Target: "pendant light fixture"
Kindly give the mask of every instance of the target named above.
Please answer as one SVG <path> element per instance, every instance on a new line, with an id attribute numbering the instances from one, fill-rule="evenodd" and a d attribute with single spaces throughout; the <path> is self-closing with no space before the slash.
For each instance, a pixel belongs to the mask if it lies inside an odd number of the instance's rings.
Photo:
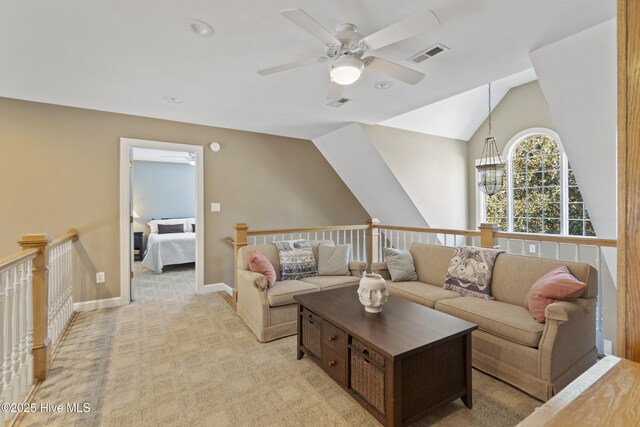
<path id="1" fill-rule="evenodd" d="M 489 135 L 485 140 L 480 162 L 476 166 L 478 173 L 478 188 L 487 195 L 491 196 L 504 190 L 506 165 L 502 160 L 497 148 L 495 139 L 492 135 L 491 110 L 491 82 L 488 86 L 489 112 L 488 120 L 489 130 Z"/>

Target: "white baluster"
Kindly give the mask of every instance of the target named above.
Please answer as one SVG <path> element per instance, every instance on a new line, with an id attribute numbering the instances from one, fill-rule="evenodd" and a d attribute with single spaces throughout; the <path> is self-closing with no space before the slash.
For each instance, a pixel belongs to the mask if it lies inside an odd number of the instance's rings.
<path id="1" fill-rule="evenodd" d="M 5 338 L 3 371 L 2 373 L 4 380 L 4 388 L 3 392 L 5 402 L 11 403 L 16 401 L 14 394 L 14 385 L 12 381 L 13 372 L 12 367 L 12 361 L 14 318 L 14 290 L 12 284 L 12 269 L 3 274 L 6 299 L 4 315 L 5 315 L 4 330 L 4 336 Z"/>
<path id="2" fill-rule="evenodd" d="M 26 263 L 22 263 L 17 269 L 17 273 L 19 273 L 18 281 L 19 293 L 19 340 L 18 344 L 19 374 L 20 387 L 19 385 L 20 395 L 26 394 L 28 383 L 26 357 L 26 335 L 27 321 L 26 317 L 27 313 L 26 288 L 26 278 L 27 274 L 26 269 Z"/>
<path id="3" fill-rule="evenodd" d="M 7 311 L 7 306 L 5 284 L 7 273 L 1 271 L 0 276 L 0 332 L 3 332 L 0 336 L 0 404 L 6 403 L 5 392 L 6 387 L 4 373 L 4 359 L 6 342 L 5 323 L 6 318 L 5 314 Z M 0 426 L 4 426 L 6 419 L 4 411 L 0 411 Z"/>
<path id="4" fill-rule="evenodd" d="M 11 281 L 13 285 L 13 305 L 12 338 L 11 362 L 12 374 L 12 384 L 14 396 L 14 402 L 20 402 L 20 383 L 21 385 L 20 376 L 20 320 L 21 316 L 20 309 L 20 277 L 17 266 L 11 269 L 12 275 Z"/>
<path id="5" fill-rule="evenodd" d="M 25 340 L 26 344 L 27 362 L 27 377 L 29 386 L 33 383 L 34 377 L 33 354 L 32 356 L 33 344 L 33 289 L 32 285 L 33 279 L 33 267 L 32 260 L 29 260 L 26 267 L 27 277 L 26 299 L 27 303 L 27 310 L 26 314 L 27 324 Z M 0 301 L 0 307 L 2 307 L 2 303 Z M 0 355 L 3 353 L 0 349 Z M 0 288 L 2 287 L 0 283 Z M 2 330 L 1 326 L 0 330 Z"/>
<path id="6" fill-rule="evenodd" d="M 603 298 L 601 261 L 602 253 L 601 247 L 597 246 L 596 268 L 598 272 L 598 291 L 596 311 L 596 344 L 598 351 L 599 356 L 604 354 L 604 341 L 603 318 Z"/>

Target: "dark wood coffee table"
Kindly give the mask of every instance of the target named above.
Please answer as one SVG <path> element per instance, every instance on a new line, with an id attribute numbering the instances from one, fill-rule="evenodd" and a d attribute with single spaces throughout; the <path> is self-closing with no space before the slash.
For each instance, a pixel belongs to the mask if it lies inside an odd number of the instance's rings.
<path id="1" fill-rule="evenodd" d="M 471 331 L 478 329 L 476 325 L 395 296 L 390 296 L 381 313 L 367 313 L 360 303 L 354 287 L 344 288 L 296 296 L 299 306 L 297 359 L 306 355 L 320 365 L 327 374 L 344 388 L 379 421 L 388 426 L 401 426 L 420 419 L 435 408 L 461 397 L 467 407 L 472 408 L 471 347 Z"/>

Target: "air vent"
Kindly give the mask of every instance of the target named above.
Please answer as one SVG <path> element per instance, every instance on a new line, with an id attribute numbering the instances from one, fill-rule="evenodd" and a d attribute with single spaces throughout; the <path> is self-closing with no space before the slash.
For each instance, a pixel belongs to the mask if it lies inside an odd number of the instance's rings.
<path id="1" fill-rule="evenodd" d="M 430 58 L 447 50 L 449 50 L 449 48 L 439 43 L 438 43 L 423 50 L 407 59 L 415 63 L 420 63 L 429 58 Z"/>
<path id="2" fill-rule="evenodd" d="M 326 104 L 329 106 L 336 107 L 334 108 L 340 107 L 345 104 L 351 101 L 351 99 L 347 98 L 340 98 L 342 99 L 335 100 L 328 103 Z"/>

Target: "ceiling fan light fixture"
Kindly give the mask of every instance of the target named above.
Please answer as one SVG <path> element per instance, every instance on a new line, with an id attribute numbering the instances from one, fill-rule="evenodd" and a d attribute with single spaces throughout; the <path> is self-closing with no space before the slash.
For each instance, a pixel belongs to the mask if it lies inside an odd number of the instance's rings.
<path id="1" fill-rule="evenodd" d="M 331 81 L 341 85 L 349 85 L 355 83 L 361 76 L 364 68 L 364 64 L 361 60 L 351 57 L 343 56 L 334 63 L 330 65 L 330 75 Z"/>

